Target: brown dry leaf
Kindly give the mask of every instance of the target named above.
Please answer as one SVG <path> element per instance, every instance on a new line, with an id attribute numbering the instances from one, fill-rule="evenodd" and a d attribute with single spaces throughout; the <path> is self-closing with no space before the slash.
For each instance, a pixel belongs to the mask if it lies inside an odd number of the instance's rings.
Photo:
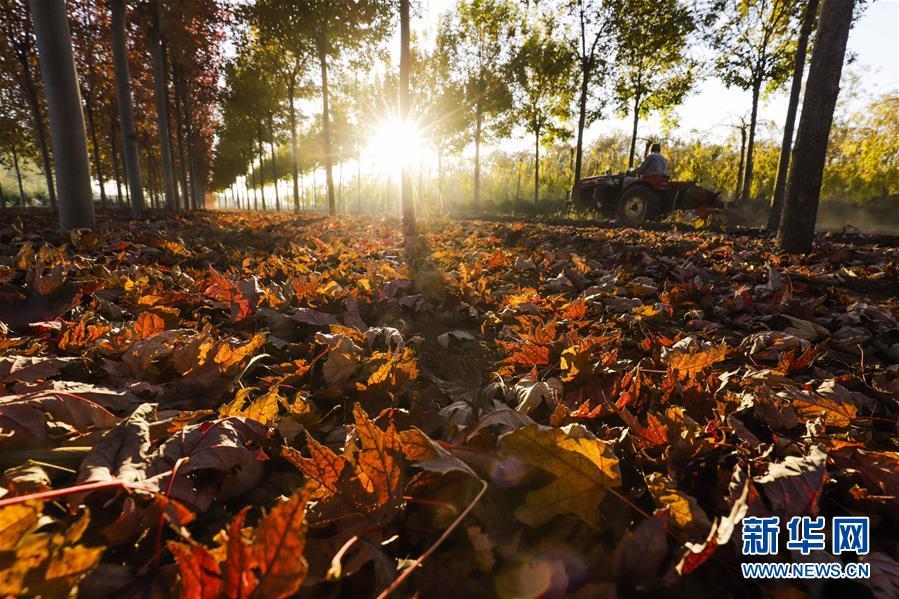
<path id="1" fill-rule="evenodd" d="M 311 458 L 304 458 L 294 449 L 287 447 L 282 450 L 282 455 L 294 464 L 314 484 L 310 492 L 310 497 L 317 500 L 330 498 L 338 493 L 349 462 L 342 456 L 338 455 L 314 439 L 307 431 L 307 446 L 311 454 Z"/>
<path id="2" fill-rule="evenodd" d="M 255 569 L 258 573 L 258 583 L 252 596 L 262 598 L 280 598 L 289 596 L 296 592 L 306 575 L 308 567 L 304 554 L 307 527 L 305 521 L 306 505 L 311 493 L 311 487 L 305 486 L 286 501 L 279 503 L 268 512 L 259 523 L 252 546 L 252 555 Z"/>
<path id="3" fill-rule="evenodd" d="M 254 420 L 266 426 L 274 426 L 283 400 L 278 393 L 277 387 L 273 387 L 266 393 L 253 400 L 248 399 L 249 395 L 257 389 L 250 387 L 239 390 L 233 402 L 221 406 L 219 412 L 222 417 L 237 416 Z"/>
<path id="4" fill-rule="evenodd" d="M 770 463 L 765 474 L 754 479 L 755 484 L 767 497 L 774 513 L 780 516 L 782 520 L 805 515 L 816 516 L 819 512 L 819 503 L 827 476 L 826 469 L 826 454 L 817 446 L 812 446 L 806 456 L 789 456 L 779 463 Z"/>
<path id="5" fill-rule="evenodd" d="M 355 468 L 363 489 L 372 496 L 378 505 L 391 505 L 397 503 L 402 493 L 401 482 L 402 471 L 400 466 L 402 458 L 402 449 L 393 424 L 389 424 L 387 430 L 383 431 L 370 420 L 360 404 L 356 403 L 353 410 L 355 425 L 355 433 L 359 441 L 359 447 L 354 453 Z"/>
<path id="6" fill-rule="evenodd" d="M 25 502 L 11 505 L 0 508 L 0 548 L 11 548 L 16 546 L 19 542 L 37 523 L 43 507 L 43 502 L 36 500 L 30 500 Z"/>
<path id="7" fill-rule="evenodd" d="M 587 430 L 572 424 L 563 428 L 554 428 L 530 425 L 501 436 L 500 446 L 508 455 L 549 473 L 556 477 L 551 483 L 536 491 L 529 492 L 523 505 L 516 510 L 516 516 L 524 523 L 534 527 L 544 524 L 559 514 L 574 514 L 591 526 L 598 526 L 600 512 L 599 507 L 608 490 L 621 485 L 621 476 L 617 459 L 610 443 L 594 438 Z"/>
<path id="8" fill-rule="evenodd" d="M 215 558 L 205 547 L 195 544 L 169 542 L 168 547 L 174 557 L 179 570 L 181 585 L 181 598 L 186 599 L 218 599 L 221 595 L 221 569 Z"/>
<path id="9" fill-rule="evenodd" d="M 678 490 L 673 482 L 667 477 L 659 473 L 652 473 L 646 480 L 648 488 L 659 507 L 667 507 L 672 525 L 692 538 L 705 538 L 712 525 L 706 514 L 694 498 Z"/>
<path id="10" fill-rule="evenodd" d="M 724 344 L 701 351 L 693 353 L 677 351 L 670 354 L 668 361 L 669 367 L 672 371 L 676 371 L 680 379 L 694 377 L 703 370 L 718 362 L 723 361 L 726 357 L 728 347 Z"/>

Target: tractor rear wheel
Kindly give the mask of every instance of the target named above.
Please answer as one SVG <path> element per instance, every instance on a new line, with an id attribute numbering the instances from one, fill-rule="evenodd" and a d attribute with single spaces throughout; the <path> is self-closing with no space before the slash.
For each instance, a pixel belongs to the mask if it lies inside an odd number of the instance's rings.
<path id="1" fill-rule="evenodd" d="M 617 219 L 620 223 L 633 226 L 641 225 L 646 221 L 655 217 L 660 207 L 660 199 L 656 192 L 646 185 L 641 184 L 631 186 L 622 192 L 618 199 L 617 212 Z"/>

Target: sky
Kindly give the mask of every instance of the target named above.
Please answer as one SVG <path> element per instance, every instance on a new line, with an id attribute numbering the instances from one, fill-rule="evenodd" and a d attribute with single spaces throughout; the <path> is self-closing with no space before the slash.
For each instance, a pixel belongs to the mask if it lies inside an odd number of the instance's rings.
<path id="1" fill-rule="evenodd" d="M 890 92 L 899 93 L 899 0 L 874 0 L 869 2 L 862 16 L 851 31 L 848 46 L 852 63 L 843 70 L 862 75 L 857 91 L 859 98 L 849 109 L 861 109 L 871 98 Z M 749 92 L 736 89 L 727 89 L 719 80 L 708 79 L 701 82 L 676 112 L 677 125 L 670 133 L 674 135 L 697 135 L 712 141 L 721 141 L 733 132 L 732 125 L 739 122 L 739 117 L 749 115 L 751 99 Z M 767 132 L 775 132 L 782 127 L 787 107 L 788 89 L 764 98 L 759 110 L 759 118 L 762 125 L 759 135 L 763 138 Z M 456 0 L 420 0 L 420 8 L 412 26 L 422 32 L 431 33 L 436 27 L 439 15 L 452 7 Z M 612 114 L 607 118 L 593 124 L 585 135 L 588 142 L 599 135 L 620 131 L 630 131 L 631 122 L 629 118 Z M 662 133 L 661 118 L 651 116 L 646 123 L 641 124 L 639 136 L 654 134 L 658 136 Z M 510 142 L 509 149 L 528 146 L 529 140 L 522 139 Z"/>

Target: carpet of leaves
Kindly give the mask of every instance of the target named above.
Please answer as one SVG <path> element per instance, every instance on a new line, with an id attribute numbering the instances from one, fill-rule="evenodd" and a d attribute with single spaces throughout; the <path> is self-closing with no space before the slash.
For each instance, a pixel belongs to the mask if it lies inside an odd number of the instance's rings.
<path id="1" fill-rule="evenodd" d="M 515 222 L 451 222 L 426 225 L 409 261 L 397 221 L 369 218 L 207 213 L 135 222 L 104 214 L 99 231 L 59 234 L 49 213 L 5 213 L 0 238 L 0 595 L 61 596 L 75 590 L 88 597 L 374 597 L 386 591 L 396 596 L 449 597 L 757 596 L 763 591 L 791 597 L 823 590 L 820 583 L 744 581 L 740 574 L 739 520 L 748 515 L 870 515 L 872 578 L 862 583 L 834 582 L 824 590 L 887 598 L 899 595 L 899 325 L 899 249 L 822 237 L 809 257 L 779 255 L 761 234 L 657 231 Z M 805 558 L 782 549 L 779 561 L 855 559 L 821 552 Z"/>

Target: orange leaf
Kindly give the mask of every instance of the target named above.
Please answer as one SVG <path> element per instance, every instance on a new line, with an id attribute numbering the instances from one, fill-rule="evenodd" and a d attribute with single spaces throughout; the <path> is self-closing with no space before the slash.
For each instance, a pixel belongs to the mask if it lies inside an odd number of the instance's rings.
<path id="1" fill-rule="evenodd" d="M 386 505 L 399 499 L 401 474 L 400 463 L 402 449 L 394 427 L 391 423 L 386 432 L 377 427 L 367 416 L 360 404 L 356 403 L 354 407 L 355 430 L 360 443 L 360 448 L 355 456 L 356 468 L 363 489 L 373 496 L 379 505 Z"/>
<path id="2" fill-rule="evenodd" d="M 200 545 L 169 542 L 168 547 L 174 556 L 179 569 L 181 584 L 181 598 L 186 599 L 217 599 L 221 592 L 221 570 L 218 563 L 210 552 L 204 547 Z"/>

